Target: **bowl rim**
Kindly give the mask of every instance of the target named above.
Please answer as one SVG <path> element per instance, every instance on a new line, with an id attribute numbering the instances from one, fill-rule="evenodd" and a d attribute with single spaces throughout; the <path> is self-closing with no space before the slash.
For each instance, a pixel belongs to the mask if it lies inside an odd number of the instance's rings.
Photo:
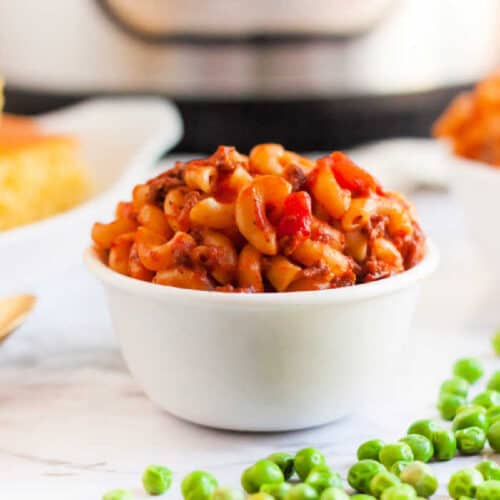
<path id="1" fill-rule="evenodd" d="M 100 260 L 93 246 L 88 247 L 84 254 L 84 262 L 91 273 L 108 286 L 133 294 L 161 301 L 166 299 L 170 302 L 176 300 L 184 302 L 191 301 L 195 304 L 206 303 L 210 304 L 275 306 L 279 304 L 294 305 L 354 302 L 384 295 L 392 294 L 417 283 L 434 272 L 439 262 L 439 252 L 437 247 L 427 238 L 425 258 L 413 268 L 385 279 L 363 284 L 326 290 L 294 292 L 283 292 L 252 294 L 248 293 L 226 293 L 214 291 L 202 291 L 165 286 L 138 280 L 118 273 L 112 270 Z"/>

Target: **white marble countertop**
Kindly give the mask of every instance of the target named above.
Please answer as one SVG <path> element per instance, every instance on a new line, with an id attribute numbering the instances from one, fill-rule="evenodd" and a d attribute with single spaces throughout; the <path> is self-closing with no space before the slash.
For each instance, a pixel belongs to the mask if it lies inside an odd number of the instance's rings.
<path id="1" fill-rule="evenodd" d="M 412 419 L 435 416 L 434 403 L 439 383 L 448 373 L 454 358 L 465 354 L 481 356 L 490 371 L 500 362 L 490 352 L 489 338 L 500 317 L 499 310 L 491 305 L 491 278 L 475 247 L 469 244 L 453 199 L 448 194 L 421 192 L 414 196 L 426 229 L 441 249 L 441 268 L 424 288 L 415 323 L 405 371 L 395 378 L 394 385 L 381 387 L 375 399 L 365 398 L 354 415 L 334 424 L 311 430 L 278 434 L 249 434 L 224 432 L 198 427 L 181 421 L 155 408 L 128 374 L 111 331 L 102 290 L 78 262 L 73 269 L 55 275 L 35 290 L 39 298 L 38 306 L 25 325 L 0 347 L 0 489 L 3 498 L 16 499 L 87 500 L 100 499 L 104 491 L 117 487 L 131 488 L 138 498 L 146 498 L 141 491 L 140 476 L 145 465 L 158 462 L 173 468 L 176 479 L 168 498 L 179 498 L 179 479 L 193 468 L 209 469 L 223 484 L 238 485 L 240 471 L 251 462 L 276 450 L 294 451 L 307 445 L 317 446 L 326 453 L 330 461 L 343 475 L 353 462 L 357 445 L 371 436 L 388 440 L 400 437 Z M 433 465 L 444 486 L 451 471 L 477 459 L 458 458 L 450 463 Z M 447 498 L 443 487 L 438 498 Z"/>

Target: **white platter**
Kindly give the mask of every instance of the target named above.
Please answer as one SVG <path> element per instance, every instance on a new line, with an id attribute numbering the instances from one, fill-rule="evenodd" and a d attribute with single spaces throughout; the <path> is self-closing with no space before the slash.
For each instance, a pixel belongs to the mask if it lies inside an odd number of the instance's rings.
<path id="1" fill-rule="evenodd" d="M 179 113 L 173 105 L 159 98 L 108 98 L 89 100 L 66 109 L 37 117 L 44 130 L 68 133 L 75 136 L 80 142 L 83 157 L 95 182 L 96 191 L 91 199 L 69 211 L 32 224 L 0 233 L 0 294 L 32 290 L 41 280 L 49 278 L 54 271 L 67 268 L 80 260 L 83 250 L 88 244 L 91 224 L 97 219 L 108 217 L 119 198 L 127 195 L 136 180 L 149 177 L 148 172 L 162 154 L 172 148 L 182 136 L 182 123 Z"/>

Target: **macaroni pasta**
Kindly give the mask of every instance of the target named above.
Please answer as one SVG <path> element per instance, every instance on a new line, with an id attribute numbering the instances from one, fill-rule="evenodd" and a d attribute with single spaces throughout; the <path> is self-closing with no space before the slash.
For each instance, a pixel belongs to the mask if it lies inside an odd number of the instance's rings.
<path id="1" fill-rule="evenodd" d="M 118 203 L 114 220 L 107 224 L 95 223 L 91 236 L 100 256 L 112 270 L 133 278 L 173 287 L 230 292 L 283 292 L 317 290 L 347 286 L 378 280 L 411 268 L 424 257 L 425 239 L 410 204 L 400 194 L 385 192 L 373 177 L 339 151 L 315 162 L 288 151 L 278 144 L 262 144 L 255 147 L 248 157 L 227 146 L 221 146 L 209 158 L 178 164 L 155 178 L 134 188 L 131 201 Z"/>

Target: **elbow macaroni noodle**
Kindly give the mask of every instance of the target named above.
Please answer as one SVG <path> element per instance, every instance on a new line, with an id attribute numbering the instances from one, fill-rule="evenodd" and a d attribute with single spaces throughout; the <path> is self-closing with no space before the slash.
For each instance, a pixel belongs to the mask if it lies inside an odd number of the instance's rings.
<path id="1" fill-rule="evenodd" d="M 278 144 L 260 144 L 246 157 L 231 147 L 221 146 L 209 158 L 178 164 L 155 178 L 134 188 L 131 202 L 119 202 L 113 222 L 93 224 L 92 238 L 100 256 L 112 270 L 136 279 L 174 287 L 229 292 L 280 292 L 318 290 L 359 284 L 385 278 L 413 267 L 424 257 L 425 239 L 410 204 L 399 194 L 384 191 L 374 178 L 342 153 L 336 152 L 315 162 L 288 151 Z"/>

